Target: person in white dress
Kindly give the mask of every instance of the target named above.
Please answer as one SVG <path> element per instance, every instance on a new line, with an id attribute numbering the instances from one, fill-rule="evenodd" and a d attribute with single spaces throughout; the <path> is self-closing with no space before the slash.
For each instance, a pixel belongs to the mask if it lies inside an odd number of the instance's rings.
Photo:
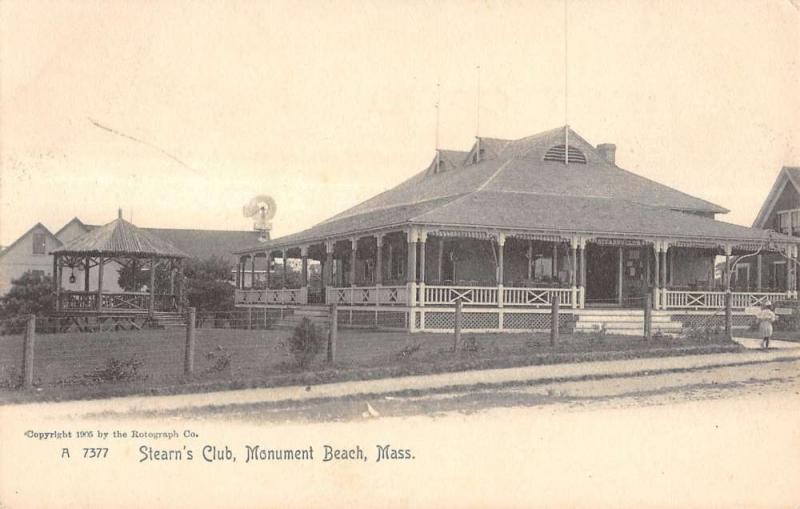
<path id="1" fill-rule="evenodd" d="M 762 348 L 768 349 L 770 339 L 773 333 L 773 322 L 777 321 L 777 316 L 774 311 L 773 306 L 771 302 L 766 302 L 757 316 L 759 323 L 759 331 L 760 335 L 763 339 L 761 345 Z"/>

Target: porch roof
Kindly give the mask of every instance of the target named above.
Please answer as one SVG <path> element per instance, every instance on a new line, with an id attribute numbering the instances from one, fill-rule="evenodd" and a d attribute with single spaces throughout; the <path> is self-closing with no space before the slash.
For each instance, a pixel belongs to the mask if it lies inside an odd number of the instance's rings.
<path id="1" fill-rule="evenodd" d="M 420 225 L 524 230 L 542 232 L 577 233 L 749 242 L 759 242 L 769 237 L 767 231 L 721 222 L 707 216 L 728 211 L 724 208 L 624 170 L 609 162 L 589 143 L 573 131 L 569 130 L 569 145 L 585 156 L 586 164 L 543 160 L 548 150 L 564 141 L 564 127 L 517 140 L 480 138 L 458 166 L 459 153 L 442 151 L 449 161 L 444 171 L 432 172 L 430 167 L 397 186 L 304 231 L 273 240 L 236 253 L 260 252 L 273 247 L 289 247 L 403 226 Z M 788 237 L 778 235 L 774 239 L 795 242 Z M 478 163 L 471 162 L 476 154 L 480 155 Z"/>

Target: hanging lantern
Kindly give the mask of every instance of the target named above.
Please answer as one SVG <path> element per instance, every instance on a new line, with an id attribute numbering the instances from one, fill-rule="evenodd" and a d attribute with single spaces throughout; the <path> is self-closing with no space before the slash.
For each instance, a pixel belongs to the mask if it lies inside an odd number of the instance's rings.
<path id="1" fill-rule="evenodd" d="M 74 267 L 71 267 L 72 270 L 68 280 L 70 284 L 74 284 L 76 281 L 76 277 L 74 273 Z"/>

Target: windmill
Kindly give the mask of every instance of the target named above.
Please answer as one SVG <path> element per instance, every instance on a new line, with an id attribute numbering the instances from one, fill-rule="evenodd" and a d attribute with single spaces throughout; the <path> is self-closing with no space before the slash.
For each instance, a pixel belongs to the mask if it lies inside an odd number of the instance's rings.
<path id="1" fill-rule="evenodd" d="M 270 195 L 257 195 L 248 202 L 243 208 L 243 213 L 244 217 L 254 218 L 254 223 L 253 228 L 260 233 L 259 240 L 264 241 L 268 240 L 269 233 L 272 225 L 270 220 L 275 216 L 276 210 L 276 202 Z"/>

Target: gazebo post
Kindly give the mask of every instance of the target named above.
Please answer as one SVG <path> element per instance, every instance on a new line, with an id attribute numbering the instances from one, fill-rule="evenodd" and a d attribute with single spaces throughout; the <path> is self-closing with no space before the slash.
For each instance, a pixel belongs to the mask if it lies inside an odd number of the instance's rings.
<path id="1" fill-rule="evenodd" d="M 84 291 L 88 293 L 90 288 L 90 273 L 89 275 L 90 267 L 90 262 L 91 258 L 87 255 L 85 259 L 84 276 Z"/>
<path id="2" fill-rule="evenodd" d="M 155 257 L 150 258 L 150 272 L 149 295 L 148 310 L 148 314 L 152 317 L 154 312 L 155 306 L 155 274 L 157 262 Z"/>
<path id="3" fill-rule="evenodd" d="M 102 310 L 102 295 L 103 281 L 104 263 L 104 259 L 102 254 L 100 254 L 98 260 L 98 284 L 97 291 L 96 308 L 98 312 Z"/>
<path id="4" fill-rule="evenodd" d="M 55 295 L 56 302 L 55 303 L 56 311 L 61 311 L 61 305 L 60 292 L 61 286 L 59 270 L 60 255 L 55 254 L 53 260 L 53 284 Z"/>

